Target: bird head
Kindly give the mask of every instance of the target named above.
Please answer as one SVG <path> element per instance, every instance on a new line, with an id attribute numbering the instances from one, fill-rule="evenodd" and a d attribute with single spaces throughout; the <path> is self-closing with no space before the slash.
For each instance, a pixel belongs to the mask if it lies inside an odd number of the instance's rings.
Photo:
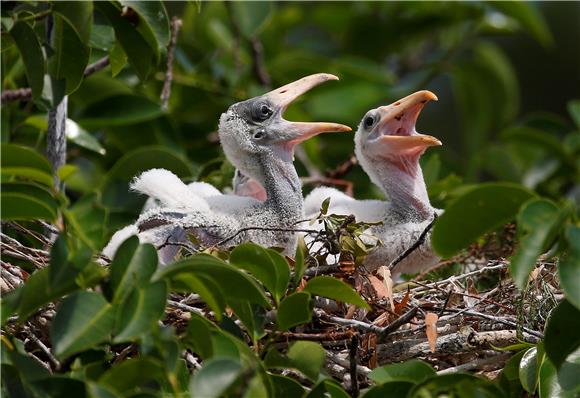
<path id="1" fill-rule="evenodd" d="M 224 151 L 232 163 L 246 174 L 252 177 L 260 174 L 254 170 L 259 167 L 257 163 L 262 154 L 269 154 L 287 161 L 292 161 L 295 145 L 307 139 L 324 132 L 342 132 L 351 131 L 350 127 L 341 124 L 324 122 L 293 122 L 283 119 L 283 113 L 294 100 L 317 85 L 330 80 L 339 80 L 336 76 L 321 73 L 308 76 L 257 97 L 234 104 L 225 112 L 221 115 L 219 129 L 220 140 Z"/>
<path id="2" fill-rule="evenodd" d="M 434 137 L 417 133 L 415 126 L 418 116 L 426 103 L 437 98 L 432 92 L 424 90 L 414 93 L 389 105 L 370 110 L 363 118 L 355 135 L 355 148 L 358 160 L 367 173 L 372 177 L 375 169 L 386 162 L 411 175 L 417 166 L 419 158 L 428 147 L 442 145 L 441 141 Z"/>

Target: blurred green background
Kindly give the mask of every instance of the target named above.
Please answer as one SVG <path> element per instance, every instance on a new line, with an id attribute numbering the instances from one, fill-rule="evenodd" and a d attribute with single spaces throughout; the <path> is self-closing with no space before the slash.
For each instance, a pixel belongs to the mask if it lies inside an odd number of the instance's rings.
<path id="1" fill-rule="evenodd" d="M 365 111 L 425 88 L 438 94 L 439 102 L 429 104 L 419 119 L 417 130 L 440 138 L 445 146 L 429 150 L 421 161 L 434 204 L 442 207 L 458 186 L 485 180 L 517 181 L 551 198 L 569 197 L 578 201 L 580 160 L 579 106 L 580 90 L 580 3 L 574 2 L 352 2 L 233 2 L 164 2 L 169 17 L 176 16 L 182 20 L 175 56 L 172 92 L 167 112 L 160 109 L 159 98 L 165 75 L 164 59 L 151 70 L 147 79 L 140 79 L 115 42 L 114 30 L 97 8 L 90 37 L 91 63 L 110 53 L 113 65 L 85 79 L 69 99 L 69 118 L 78 124 L 81 134 L 69 138 L 68 159 L 71 174 L 66 180 L 67 194 L 71 201 L 101 208 L 106 220 L 103 243 L 111 232 L 134 219 L 144 199 L 128 192 L 128 181 L 142 170 L 153 167 L 167 167 L 186 180 L 202 179 L 223 188 L 230 184 L 233 168 L 224 163 L 215 132 L 219 115 L 233 102 L 251 97 L 311 73 L 326 72 L 338 75 L 342 81 L 328 83 L 310 92 L 288 110 L 285 117 L 292 120 L 326 120 L 344 123 L 356 128 Z M 37 102 L 9 102 L 2 106 L 2 141 L 29 145 L 44 151 L 47 111 Z M 305 143 L 296 163 L 300 176 L 332 170 L 353 154 L 353 136 L 323 135 Z M 4 90 L 28 86 L 19 53 L 7 35 L 2 35 L 2 78 Z M 353 182 L 356 197 L 381 196 L 358 166 L 342 177 Z M 8 1 L 3 4 L 3 15 L 34 6 Z"/>

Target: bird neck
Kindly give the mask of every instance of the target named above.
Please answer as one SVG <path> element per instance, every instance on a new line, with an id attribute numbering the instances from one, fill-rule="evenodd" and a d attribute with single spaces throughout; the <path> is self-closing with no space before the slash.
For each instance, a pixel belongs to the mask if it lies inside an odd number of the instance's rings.
<path id="1" fill-rule="evenodd" d="M 381 167 L 376 167 L 374 171 L 376 176 L 373 180 L 391 200 L 391 205 L 394 211 L 402 215 L 408 216 L 409 211 L 421 220 L 426 219 L 432 215 L 432 206 L 431 206 L 418 157 L 398 157 L 396 161 L 390 162 L 383 161 Z"/>
<path id="2" fill-rule="evenodd" d="M 287 153 L 287 149 L 281 149 L 279 154 L 277 149 L 272 153 L 265 154 L 259 159 L 263 170 L 263 181 L 261 181 L 267 193 L 267 198 L 264 205 L 272 208 L 281 220 L 287 220 L 293 223 L 301 217 L 303 212 L 303 205 L 302 188 L 301 183 L 294 166 L 292 153 Z"/>

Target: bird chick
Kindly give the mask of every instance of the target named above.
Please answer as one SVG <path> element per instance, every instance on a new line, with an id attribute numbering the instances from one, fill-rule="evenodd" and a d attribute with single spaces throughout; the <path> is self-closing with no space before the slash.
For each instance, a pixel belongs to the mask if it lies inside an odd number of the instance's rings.
<path id="1" fill-rule="evenodd" d="M 266 246 L 283 247 L 286 253 L 293 253 L 296 245 L 295 225 L 303 216 L 303 202 L 301 184 L 293 164 L 294 147 L 302 141 L 324 132 L 342 132 L 351 131 L 350 127 L 341 124 L 320 122 L 291 122 L 283 119 L 283 113 L 292 101 L 319 84 L 331 80 L 339 80 L 335 76 L 327 74 L 315 74 L 286 85 L 261 96 L 234 104 L 221 116 L 218 130 L 222 147 L 229 161 L 243 173 L 263 186 L 266 194 L 266 201 L 232 195 L 211 196 L 211 204 L 199 195 L 196 199 L 206 203 L 193 206 L 200 208 L 192 210 L 180 205 L 163 206 L 151 209 L 142 214 L 135 225 L 140 237 L 158 246 L 167 246 L 169 240 L 176 244 L 186 240 L 186 232 L 193 233 L 203 245 L 232 246 L 248 240 Z M 155 190 L 147 189 L 145 193 L 166 203 L 167 199 L 157 195 Z M 176 254 L 169 252 L 160 256 L 164 263 Z M 134 228 L 128 228 L 124 234 L 133 232 Z M 141 191 L 139 184 L 132 185 Z M 138 180 L 148 177 L 145 173 Z"/>
<path id="2" fill-rule="evenodd" d="M 419 91 L 389 105 L 370 110 L 363 118 L 355 135 L 355 150 L 358 161 L 373 183 L 379 187 L 390 200 L 386 201 L 374 200 L 356 200 L 333 188 L 321 187 L 314 190 L 305 198 L 305 211 L 307 217 L 314 217 L 318 214 L 321 204 L 326 198 L 331 197 L 328 214 L 353 214 L 357 221 L 370 222 L 381 222 L 381 224 L 369 228 L 368 233 L 379 239 L 381 243 L 365 258 L 364 265 L 367 270 L 372 271 L 383 265 L 387 265 L 399 255 L 414 244 L 439 210 L 431 206 L 419 161 L 420 157 L 428 147 L 442 145 L 438 139 L 431 136 L 417 133 L 415 126 L 419 114 L 428 101 L 438 99 L 435 95 L 428 91 Z M 437 262 L 438 258 L 431 248 L 429 234 L 425 242 L 398 264 L 392 271 L 393 275 L 404 273 L 413 274 L 430 267 Z"/>

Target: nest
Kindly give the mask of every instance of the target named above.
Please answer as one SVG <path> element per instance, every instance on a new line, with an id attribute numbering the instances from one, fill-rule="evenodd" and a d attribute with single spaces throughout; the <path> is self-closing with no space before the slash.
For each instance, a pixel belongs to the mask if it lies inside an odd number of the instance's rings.
<path id="1" fill-rule="evenodd" d="M 501 233 L 489 234 L 485 239 L 454 258 L 442 262 L 433 270 L 385 291 L 371 284 L 363 289 L 357 284 L 354 265 L 348 262 L 306 269 L 305 278 L 320 273 L 331 274 L 353 284 L 372 307 L 368 312 L 330 300 L 318 299 L 311 323 L 294 328 L 292 332 L 275 331 L 275 315 L 267 312 L 265 331 L 274 338 L 273 344 L 283 351 L 292 341 L 307 340 L 319 342 L 326 350 L 326 370 L 349 390 L 356 391 L 370 384 L 368 376 L 374 367 L 416 358 L 429 362 L 440 374 L 471 370 L 490 378 L 496 377 L 521 342 L 536 343 L 543 338 L 544 327 L 551 311 L 563 297 L 556 275 L 556 264 L 540 260 L 531 275 L 526 289 L 522 291 L 516 288 L 508 272 L 509 263 L 506 259 L 513 253 L 515 227 L 508 224 Z M 2 233 L 1 287 L 3 295 L 22 284 L 33 270 L 47 266 L 49 262 L 50 239 L 19 224 L 10 223 L 3 226 L 15 237 Z M 8 321 L 2 331 L 23 340 L 28 353 L 50 371 L 58 370 L 60 365 L 51 353 L 48 331 L 54 312 L 54 304 L 50 304 L 23 323 L 16 323 L 14 319 Z M 163 323 L 184 331 L 191 311 L 211 318 L 210 311 L 197 294 L 170 294 Z M 113 363 L 118 362 L 138 351 L 134 344 L 112 347 Z M 182 355 L 192 370 L 200 367 L 200 361 L 193 353 L 185 351 Z M 26 240 L 35 242 L 41 249 L 25 244 Z"/>

